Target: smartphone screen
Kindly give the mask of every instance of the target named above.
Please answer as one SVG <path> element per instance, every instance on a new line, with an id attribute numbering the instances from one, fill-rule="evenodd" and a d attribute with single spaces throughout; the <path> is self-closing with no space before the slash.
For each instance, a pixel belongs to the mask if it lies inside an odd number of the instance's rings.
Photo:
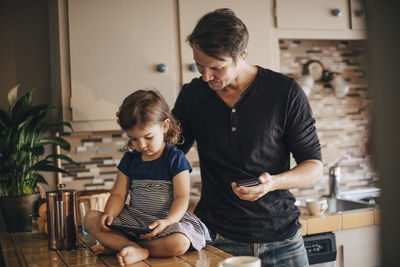
<path id="1" fill-rule="evenodd" d="M 151 232 L 153 230 L 147 227 L 134 226 L 128 225 L 118 225 L 112 224 L 111 223 L 110 228 L 115 229 L 131 231 L 135 233 L 140 235 L 141 234 L 146 234 Z"/>
<path id="2" fill-rule="evenodd" d="M 254 177 L 256 178 L 252 178 L 241 180 L 236 182 L 237 184 L 237 186 L 254 186 L 259 184 L 260 182 L 258 177 Z"/>

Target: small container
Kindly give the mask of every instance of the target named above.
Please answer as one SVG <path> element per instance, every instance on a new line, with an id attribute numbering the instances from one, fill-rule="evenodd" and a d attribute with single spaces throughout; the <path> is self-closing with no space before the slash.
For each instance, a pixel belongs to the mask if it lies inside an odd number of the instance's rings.
<path id="1" fill-rule="evenodd" d="M 85 206 L 83 202 L 81 202 L 80 201 L 79 206 L 81 221 L 82 232 L 84 235 L 88 235 L 88 233 L 84 226 L 84 218 L 86 214 L 86 210 Z"/>

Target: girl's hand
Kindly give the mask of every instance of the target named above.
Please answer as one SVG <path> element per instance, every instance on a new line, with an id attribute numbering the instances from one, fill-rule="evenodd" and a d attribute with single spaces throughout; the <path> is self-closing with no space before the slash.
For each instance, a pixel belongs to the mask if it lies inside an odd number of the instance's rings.
<path id="1" fill-rule="evenodd" d="M 101 216 L 100 221 L 100 228 L 101 230 L 107 232 L 112 230 L 108 227 L 112 223 L 114 216 L 110 214 L 105 213 Z"/>
<path id="2" fill-rule="evenodd" d="M 149 228 L 154 230 L 153 231 L 147 234 L 143 235 L 140 236 L 143 238 L 149 238 L 154 237 L 162 233 L 168 226 L 172 224 L 171 222 L 165 219 L 160 219 L 162 220 L 158 220 L 149 225 Z"/>
<path id="3" fill-rule="evenodd" d="M 257 200 L 266 194 L 271 191 L 273 191 L 273 182 L 272 177 L 269 173 L 265 172 L 259 176 L 260 183 L 259 185 L 246 187 L 244 186 L 237 186 L 236 182 L 232 182 L 231 185 L 234 192 L 240 199 L 250 201 L 255 201 Z"/>

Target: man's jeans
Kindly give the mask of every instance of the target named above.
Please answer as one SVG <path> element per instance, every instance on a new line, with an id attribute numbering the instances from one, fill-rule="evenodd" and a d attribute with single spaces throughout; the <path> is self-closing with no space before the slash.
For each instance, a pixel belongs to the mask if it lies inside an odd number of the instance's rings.
<path id="1" fill-rule="evenodd" d="M 296 233 L 296 234 L 286 240 L 267 243 L 243 243 L 234 241 L 217 234 L 212 233 L 211 235 L 214 239 L 213 246 L 214 246 L 222 250 L 235 256 L 256 256 L 261 259 L 263 267 L 289 267 L 287 266 L 300 267 L 309 266 L 308 260 L 303 239 L 301 235 L 301 228 Z"/>

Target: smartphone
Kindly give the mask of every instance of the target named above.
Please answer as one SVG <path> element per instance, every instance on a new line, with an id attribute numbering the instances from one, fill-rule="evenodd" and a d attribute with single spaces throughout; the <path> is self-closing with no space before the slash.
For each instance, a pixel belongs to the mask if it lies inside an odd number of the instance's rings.
<path id="1" fill-rule="evenodd" d="M 237 186 L 247 186 L 247 187 L 251 186 L 255 186 L 259 184 L 260 184 L 259 177 L 254 177 L 256 178 L 252 178 L 241 180 L 236 182 L 237 184 Z"/>
<path id="2" fill-rule="evenodd" d="M 121 225 L 111 224 L 109 227 L 112 229 L 122 230 L 129 231 L 133 232 L 138 235 L 150 233 L 153 230 L 148 227 L 137 226 L 125 225 Z"/>

